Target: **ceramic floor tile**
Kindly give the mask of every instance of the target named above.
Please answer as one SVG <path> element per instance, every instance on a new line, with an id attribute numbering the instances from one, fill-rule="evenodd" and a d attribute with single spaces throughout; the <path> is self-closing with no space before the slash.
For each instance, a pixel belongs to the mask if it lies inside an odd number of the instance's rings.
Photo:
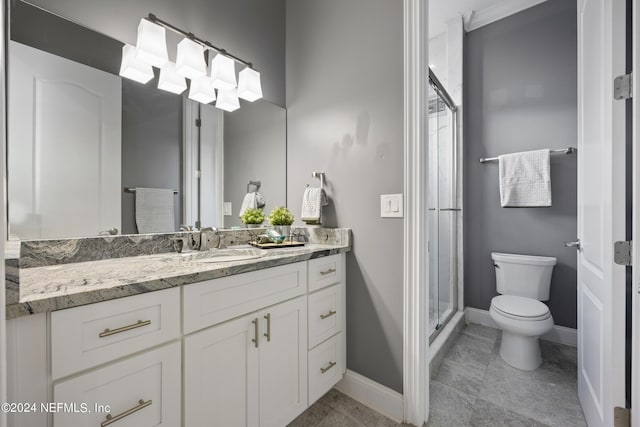
<path id="1" fill-rule="evenodd" d="M 328 417 L 330 413 L 334 411 L 334 410 L 319 402 L 317 402 L 311 406 L 291 423 L 287 427 L 315 427 L 319 425 L 324 419 Z"/>
<path id="2" fill-rule="evenodd" d="M 437 374 L 434 380 L 451 387 L 470 396 L 477 396 L 482 384 L 486 371 L 486 367 L 481 367 L 473 365 L 465 364 L 445 359 L 440 366 Z"/>
<path id="3" fill-rule="evenodd" d="M 493 358 L 488 368 L 479 394 L 484 400 L 522 415 L 552 426 L 578 426 L 585 425 L 580 406 L 578 401 L 575 380 L 569 380 L 567 375 L 558 375 L 557 364 L 546 362 L 535 371 L 524 371 L 514 368 L 507 364 L 498 356 Z"/>
<path id="4" fill-rule="evenodd" d="M 519 427 L 548 427 L 547 425 L 526 417 L 522 416 L 507 409 L 488 402 L 479 398 L 474 405 L 472 415 L 469 424 L 474 427 L 494 427 L 498 426 Z"/>
<path id="5" fill-rule="evenodd" d="M 488 327 L 475 324 L 468 324 L 463 331 L 464 334 L 471 335 L 476 337 L 483 338 L 489 340 L 494 343 L 500 333 L 498 329 Z"/>
<path id="6" fill-rule="evenodd" d="M 352 399 L 339 391 L 332 389 L 326 395 L 321 398 L 319 402 L 367 426 L 378 427 L 393 427 L 398 426 L 398 424 L 366 406 Z"/>
<path id="7" fill-rule="evenodd" d="M 333 410 L 323 420 L 317 427 L 369 427 L 337 411 Z"/>
<path id="8" fill-rule="evenodd" d="M 484 370 L 490 362 L 494 344 L 488 340 L 463 333 L 459 337 L 458 341 L 454 344 L 445 357 L 445 361 L 455 362 L 475 370 L 480 371 Z"/>
<path id="9" fill-rule="evenodd" d="M 472 413 L 475 398 L 460 392 L 446 385 L 440 383 L 436 381 L 432 381 L 430 385 L 430 416 L 427 425 L 430 427 L 466 427 L 470 425 L 469 423 Z"/>

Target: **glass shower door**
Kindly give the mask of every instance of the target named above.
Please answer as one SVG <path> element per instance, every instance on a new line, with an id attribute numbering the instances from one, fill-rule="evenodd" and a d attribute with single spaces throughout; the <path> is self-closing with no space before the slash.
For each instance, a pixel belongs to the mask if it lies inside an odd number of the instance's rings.
<path id="1" fill-rule="evenodd" d="M 430 81 L 428 106 L 429 110 L 429 184 L 428 207 L 429 245 L 429 290 L 430 294 L 429 327 L 433 339 L 457 309 L 457 235 L 458 213 L 456 195 L 456 165 L 457 159 L 455 134 L 455 107 L 434 74 L 430 71 Z"/>

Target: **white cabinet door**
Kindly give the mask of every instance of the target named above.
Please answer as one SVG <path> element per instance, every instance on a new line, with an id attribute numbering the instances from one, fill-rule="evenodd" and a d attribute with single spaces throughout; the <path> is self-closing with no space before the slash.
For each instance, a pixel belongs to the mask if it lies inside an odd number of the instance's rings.
<path id="1" fill-rule="evenodd" d="M 8 162 L 11 166 L 8 171 L 9 233 L 13 238 L 32 239 L 93 236 L 104 230 L 121 227 L 121 82 L 119 77 L 15 42 L 9 43 L 8 97 Z"/>
<path id="2" fill-rule="evenodd" d="M 308 401 L 307 396 L 307 320 L 306 297 L 303 296 L 290 301 L 279 304 L 260 313 L 261 327 L 259 382 L 260 398 L 260 427 L 281 427 L 287 424 L 306 409 Z"/>
<path id="3" fill-rule="evenodd" d="M 217 426 L 224 427 L 241 427 L 258 426 L 258 361 L 259 349 L 253 341 L 259 333 L 256 329 L 257 315 L 248 315 L 185 337 L 184 352 L 184 383 L 185 427 Z"/>

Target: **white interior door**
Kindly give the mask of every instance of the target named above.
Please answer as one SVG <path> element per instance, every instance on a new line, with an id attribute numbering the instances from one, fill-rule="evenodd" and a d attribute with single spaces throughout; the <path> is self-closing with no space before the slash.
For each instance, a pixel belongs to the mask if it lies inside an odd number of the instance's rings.
<path id="1" fill-rule="evenodd" d="M 9 105 L 8 136 L 8 168 L 9 232 L 11 237 L 23 239 L 93 236 L 104 230 L 121 227 L 121 83 L 119 77 L 15 42 L 9 42 L 8 101 Z"/>
<path id="2" fill-rule="evenodd" d="M 613 78 L 625 72 L 625 0 L 578 0 L 578 236 L 582 247 L 578 254 L 578 393 L 589 427 L 613 426 L 613 406 L 624 406 L 624 268 L 613 263 L 613 242 L 625 238 L 624 194 L 624 103 L 613 99 Z"/>

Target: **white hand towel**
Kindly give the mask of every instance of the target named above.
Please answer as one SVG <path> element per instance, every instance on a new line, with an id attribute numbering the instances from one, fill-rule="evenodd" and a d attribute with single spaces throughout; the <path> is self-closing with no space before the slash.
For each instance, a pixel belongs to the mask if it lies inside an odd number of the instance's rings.
<path id="1" fill-rule="evenodd" d="M 322 207 L 328 205 L 328 199 L 325 192 L 322 188 L 307 187 L 304 192 L 302 205 L 301 220 L 309 224 L 318 224 L 321 222 L 322 212 Z"/>
<path id="2" fill-rule="evenodd" d="M 175 231 L 174 207 L 174 194 L 173 190 L 169 189 L 145 188 L 137 187 L 135 194 L 135 202 L 136 222 L 138 233 L 172 232 Z"/>
<path id="3" fill-rule="evenodd" d="M 265 206 L 265 200 L 263 196 L 258 192 L 252 192 L 245 194 L 239 213 L 239 217 L 242 217 L 246 209 L 253 208 L 261 208 Z"/>
<path id="4" fill-rule="evenodd" d="M 551 207 L 550 153 L 548 149 L 539 150 L 503 155 L 499 156 L 499 179 L 501 207 Z"/>

